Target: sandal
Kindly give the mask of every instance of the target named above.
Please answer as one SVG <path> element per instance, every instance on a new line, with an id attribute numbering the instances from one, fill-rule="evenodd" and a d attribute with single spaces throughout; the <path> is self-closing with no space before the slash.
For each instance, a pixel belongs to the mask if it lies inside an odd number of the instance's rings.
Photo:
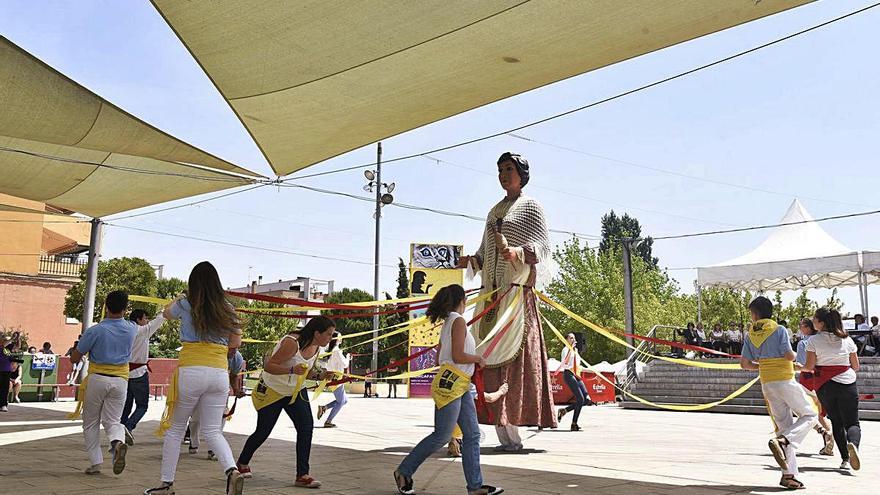
<path id="1" fill-rule="evenodd" d="M 787 469 L 787 465 L 785 453 L 783 448 L 783 444 L 781 440 L 784 440 L 784 437 L 778 437 L 780 438 L 775 438 L 769 441 L 768 445 L 770 450 L 774 457 L 774 458 L 781 469 L 785 470 Z"/>
<path id="2" fill-rule="evenodd" d="M 820 455 L 829 456 L 834 456 L 834 441 L 833 436 L 826 431 L 823 431 L 823 438 L 825 445 L 823 449 L 819 453 Z"/>
<path id="3" fill-rule="evenodd" d="M 795 490 L 804 489 L 805 485 L 794 477 L 793 475 L 784 475 L 781 479 L 779 485 L 783 487 L 788 490 Z"/>

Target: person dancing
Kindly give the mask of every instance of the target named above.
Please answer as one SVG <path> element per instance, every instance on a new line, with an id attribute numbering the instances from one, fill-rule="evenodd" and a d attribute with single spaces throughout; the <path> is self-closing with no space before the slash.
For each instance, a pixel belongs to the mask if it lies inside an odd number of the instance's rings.
<path id="1" fill-rule="evenodd" d="M 227 356 L 229 380 L 230 387 L 235 395 L 236 399 L 244 397 L 242 372 L 245 370 L 245 364 L 244 359 L 239 350 L 230 348 Z M 198 410 L 190 417 L 185 440 L 189 439 L 189 444 L 188 453 L 194 455 L 198 453 L 200 446 L 200 424 Z M 231 415 L 231 411 L 227 407 L 224 411 L 224 421 L 221 422 L 220 429 L 222 433 L 227 419 Z M 207 460 L 217 461 L 218 457 L 214 451 L 209 449 L 207 452 Z"/>
<path id="2" fill-rule="evenodd" d="M 210 449 L 216 453 L 226 477 L 226 495 L 242 495 L 244 480 L 237 468 L 230 446 L 222 434 L 221 428 L 229 394 L 228 361 L 229 348 L 237 349 L 241 344 L 240 322 L 232 305 L 228 302 L 217 272 L 211 263 L 205 261 L 195 265 L 189 277 L 187 294 L 179 296 L 164 309 L 163 316 L 169 320 L 180 320 L 180 340 L 182 344 L 177 372 L 173 375 L 166 406 L 158 433 L 164 435 L 160 485 L 143 491 L 145 495 L 168 495 L 176 493 L 173 484 L 180 453 L 180 446 L 190 417 L 197 412 L 201 423 L 200 432 Z"/>
<path id="3" fill-rule="evenodd" d="M 126 444 L 130 446 L 135 444 L 133 433 L 137 425 L 146 413 L 149 405 L 149 340 L 161 327 L 166 319 L 161 314 L 151 321 L 143 309 L 134 309 L 129 316 L 129 321 L 133 322 L 138 326 L 133 345 L 129 365 L 129 376 L 125 404 L 122 412 L 121 421 L 125 429 L 125 436 Z"/>
<path id="4" fill-rule="evenodd" d="M 791 490 L 804 488 L 804 484 L 797 479 L 798 473 L 796 451 L 817 420 L 817 413 L 813 408 L 803 387 L 794 381 L 794 369 L 793 365 L 796 355 L 792 349 L 788 330 L 772 320 L 773 304 L 767 297 L 759 296 L 748 305 L 753 323 L 745 341 L 740 364 L 744 370 L 758 370 L 763 394 L 770 414 L 776 428 L 776 435 L 768 444 L 771 452 L 783 473 L 779 485 Z M 792 416 L 798 416 L 796 422 Z"/>
<path id="5" fill-rule="evenodd" d="M 566 384 L 572 393 L 575 401 L 575 403 L 560 409 L 556 418 L 560 422 L 568 412 L 574 411 L 574 414 L 571 426 L 571 431 L 581 431 L 578 421 L 582 408 L 591 402 L 585 385 L 580 376 L 579 356 L 576 345 L 576 338 L 573 333 L 569 333 L 566 338 L 569 343 L 572 347 L 564 346 L 562 350 L 560 368 L 563 372 L 563 377 Z"/>
<path id="6" fill-rule="evenodd" d="M 476 342 L 461 314 L 465 312 L 466 294 L 461 285 L 451 285 L 438 290 L 425 313 L 432 323 L 444 320 L 440 333 L 438 360 L 441 367 L 432 381 L 432 394 L 436 407 L 434 413 L 435 423 L 433 432 L 418 443 L 393 473 L 398 491 L 402 495 L 415 494 L 413 476 L 422 463 L 432 454 L 448 442 L 457 423 L 463 432 L 462 453 L 462 464 L 469 495 L 498 495 L 505 491 L 501 488 L 483 484 L 479 449 L 480 433 L 477 419 L 473 385 L 471 379 L 477 364 L 484 365 L 484 359 L 475 353 Z"/>
<path id="7" fill-rule="evenodd" d="M 808 371 L 815 371 L 814 385 L 820 400 L 831 419 L 833 434 L 842 458 L 841 469 L 846 470 L 851 466 L 853 470 L 860 470 L 861 462 L 858 451 L 861 438 L 861 430 L 859 420 L 859 396 L 856 381 L 860 364 L 858 358 L 858 347 L 843 327 L 841 317 L 838 311 L 826 308 L 820 308 L 814 313 L 813 322 L 818 333 L 807 344 L 807 358 L 803 370 Z"/>
<path id="8" fill-rule="evenodd" d="M 805 389 L 808 395 L 813 402 L 817 410 L 819 410 L 818 423 L 814 428 L 823 438 L 824 446 L 819 453 L 821 455 L 830 456 L 834 456 L 834 439 L 831 433 L 832 427 L 827 418 L 826 414 L 816 393 L 813 384 L 814 380 L 813 373 L 802 370 L 806 363 L 807 353 L 807 343 L 816 333 L 811 319 L 807 318 L 803 318 L 799 324 L 799 330 L 802 336 L 797 346 L 795 365 L 796 370 L 801 370 L 798 374 L 798 380 Z"/>
<path id="9" fill-rule="evenodd" d="M 309 459 L 313 433 L 313 419 L 307 390 L 302 386 L 320 356 L 320 348 L 328 345 L 336 328 L 334 321 L 326 316 L 318 316 L 311 319 L 302 329 L 286 335 L 277 343 L 265 365 L 258 384 L 251 394 L 257 413 L 256 431 L 249 436 L 238 458 L 238 469 L 247 477 L 253 476 L 249 464 L 254 454 L 270 435 L 282 411 L 286 413 L 293 423 L 297 433 L 296 446 L 296 472 L 295 487 L 318 488 L 322 484 L 310 475 Z M 331 379 L 334 373 L 324 372 L 320 379 Z"/>
<path id="10" fill-rule="evenodd" d="M 497 161 L 498 179 L 507 195 L 489 212 L 481 246 L 475 255 L 462 257 L 457 267 L 483 273 L 481 294 L 499 290 L 495 297 L 505 297 L 498 306 L 484 316 L 476 326 L 476 336 L 485 340 L 498 322 L 498 316 L 515 301 L 519 301 L 504 332 L 499 332 L 489 341 L 481 343 L 478 352 L 487 358 L 483 378 L 486 390 L 499 390 L 503 384 L 509 384 L 509 391 L 502 399 L 478 412 L 482 424 L 494 424 L 500 442 L 499 451 L 516 452 L 524 449 L 517 426 L 557 427 L 557 422 L 552 395 L 547 357 L 534 287 L 548 281 L 550 276 L 548 265 L 551 254 L 548 231 L 543 209 L 537 201 L 522 194 L 522 189 L 529 183 L 530 163 L 520 155 L 508 152 L 501 155 Z M 480 314 L 490 302 L 478 304 L 475 313 Z M 520 286 L 524 289 L 522 298 L 517 298 Z"/>
<path id="11" fill-rule="evenodd" d="M 89 328 L 84 332 L 76 347 L 71 353 L 70 359 L 72 363 L 79 363 L 85 354 L 89 356 L 89 374 L 80 386 L 77 394 L 80 399 L 84 438 L 92 465 L 84 471 L 90 475 L 99 474 L 104 459 L 100 441 L 100 423 L 103 425 L 111 444 L 114 474 L 121 474 L 125 467 L 127 447 L 125 443 L 124 427 L 120 423 L 121 414 L 125 403 L 130 355 L 137 328 L 135 324 L 124 319 L 124 313 L 128 305 L 128 294 L 123 291 L 113 291 L 107 295 L 105 302 L 107 315 L 100 323 Z M 75 419 L 80 410 L 79 406 L 69 418 Z"/>
<path id="12" fill-rule="evenodd" d="M 340 333 L 334 333 L 333 337 L 328 346 L 328 350 L 331 354 L 327 361 L 325 371 L 341 374 L 347 369 L 350 361 L 350 356 L 345 356 L 339 346 L 341 339 Z M 335 400 L 325 405 L 318 406 L 317 417 L 319 421 L 329 408 L 330 414 L 324 424 L 324 428 L 336 428 L 333 420 L 342 408 L 348 401 L 345 390 L 344 384 L 340 384 L 334 389 L 333 393 Z"/>

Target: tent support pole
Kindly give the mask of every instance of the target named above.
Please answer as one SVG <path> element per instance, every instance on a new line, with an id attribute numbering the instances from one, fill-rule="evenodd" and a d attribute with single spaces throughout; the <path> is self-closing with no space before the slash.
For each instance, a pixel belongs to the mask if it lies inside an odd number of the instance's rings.
<path id="1" fill-rule="evenodd" d="M 702 294 L 701 287 L 697 281 L 693 282 L 695 283 L 697 302 L 697 324 L 702 322 L 701 316 L 702 318 Z"/>

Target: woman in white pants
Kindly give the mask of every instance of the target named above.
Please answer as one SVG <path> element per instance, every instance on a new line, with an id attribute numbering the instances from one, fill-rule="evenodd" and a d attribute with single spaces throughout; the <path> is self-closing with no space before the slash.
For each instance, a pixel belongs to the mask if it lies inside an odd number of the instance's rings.
<path id="1" fill-rule="evenodd" d="M 210 449 L 215 452 L 227 478 L 226 495 L 238 495 L 242 493 L 244 480 L 237 469 L 229 444 L 222 434 L 221 427 L 229 393 L 227 353 L 229 348 L 238 348 L 241 343 L 241 332 L 235 310 L 227 300 L 215 268 L 208 262 L 201 262 L 194 267 L 189 278 L 187 295 L 179 297 L 164 310 L 165 319 L 179 319 L 182 346 L 177 374 L 173 376 L 165 413 L 160 424 L 160 432 L 165 431 L 160 486 L 145 490 L 145 495 L 169 495 L 175 493 L 173 483 L 180 452 L 180 446 L 189 418 L 196 412 L 200 419 L 200 433 Z"/>

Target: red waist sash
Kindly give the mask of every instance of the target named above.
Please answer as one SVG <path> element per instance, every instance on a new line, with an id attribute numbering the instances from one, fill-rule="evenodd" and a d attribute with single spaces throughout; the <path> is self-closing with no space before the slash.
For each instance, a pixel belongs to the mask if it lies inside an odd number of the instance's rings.
<path id="1" fill-rule="evenodd" d="M 811 391 L 817 391 L 824 385 L 835 377 L 851 369 L 850 366 L 816 366 L 814 373 L 805 372 L 801 372 L 800 377 L 800 383 L 806 388 Z"/>

